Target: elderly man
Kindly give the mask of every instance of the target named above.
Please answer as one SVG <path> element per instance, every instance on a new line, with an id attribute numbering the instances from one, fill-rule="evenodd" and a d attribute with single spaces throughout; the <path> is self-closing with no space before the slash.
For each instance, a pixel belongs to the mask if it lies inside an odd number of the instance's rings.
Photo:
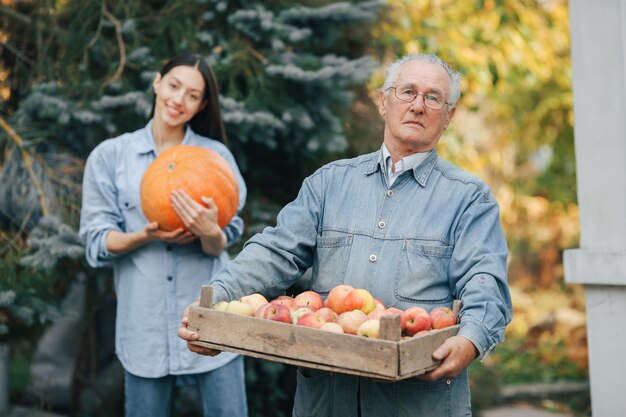
<path id="1" fill-rule="evenodd" d="M 416 305 L 430 310 L 437 306 L 450 306 L 455 298 L 462 301 L 459 333 L 442 344 L 433 354 L 433 358 L 442 362 L 438 368 L 417 378 L 390 383 L 367 378 L 302 368 L 298 369 L 294 416 L 372 417 L 377 416 L 470 416 L 471 412 L 467 367 L 477 357 L 483 358 L 503 339 L 505 327 L 511 320 L 512 309 L 506 274 L 507 245 L 499 221 L 499 206 L 482 180 L 437 157 L 435 147 L 453 117 L 460 92 L 460 74 L 434 55 L 409 55 L 392 64 L 380 93 L 379 111 L 385 122 L 383 143 L 380 150 L 351 159 L 337 161 L 322 167 L 305 180 L 296 199 L 280 212 L 276 227 L 268 228 L 250 239 L 240 254 L 212 279 L 216 300 L 233 299 L 256 292 L 269 294 L 285 290 L 308 269 L 312 268 L 311 288 L 323 294 L 341 283 L 368 290 L 387 305 L 403 309 Z M 198 335 L 182 326 L 178 335 L 188 341 L 196 340 Z M 217 352 L 189 344 L 189 348 L 197 353 L 212 354 Z"/>

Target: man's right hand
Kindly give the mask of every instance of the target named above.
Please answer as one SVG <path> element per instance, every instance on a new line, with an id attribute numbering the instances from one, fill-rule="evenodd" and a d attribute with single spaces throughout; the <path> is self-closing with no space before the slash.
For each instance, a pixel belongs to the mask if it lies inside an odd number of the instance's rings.
<path id="1" fill-rule="evenodd" d="M 149 222 L 144 228 L 144 232 L 145 232 L 149 240 L 161 240 L 168 243 L 179 244 L 187 244 L 191 242 L 196 239 L 196 236 L 182 228 L 177 229 L 173 231 L 165 231 L 158 228 L 158 222 Z"/>
<path id="2" fill-rule="evenodd" d="M 181 325 L 178 330 L 178 336 L 187 342 L 187 346 L 189 350 L 195 353 L 210 356 L 215 356 L 221 352 L 221 351 L 193 344 L 191 342 L 199 340 L 199 334 L 195 332 L 188 329 L 188 325 L 189 307 L 199 305 L 199 301 L 196 301 L 186 308 L 183 314 Z"/>

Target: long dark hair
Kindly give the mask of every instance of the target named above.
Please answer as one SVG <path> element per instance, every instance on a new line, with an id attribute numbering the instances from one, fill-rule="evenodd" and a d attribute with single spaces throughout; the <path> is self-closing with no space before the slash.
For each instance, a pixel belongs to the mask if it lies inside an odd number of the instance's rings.
<path id="1" fill-rule="evenodd" d="M 207 61 L 202 57 L 195 53 L 183 53 L 171 59 L 160 70 L 161 78 L 175 67 L 183 65 L 197 68 L 202 75 L 205 85 L 204 95 L 203 100 L 206 100 L 206 104 L 188 123 L 192 130 L 196 133 L 227 144 L 227 139 L 219 104 L 219 95 L 217 81 L 213 71 Z M 151 117 L 154 116 L 156 97 L 155 95 L 152 108 Z"/>

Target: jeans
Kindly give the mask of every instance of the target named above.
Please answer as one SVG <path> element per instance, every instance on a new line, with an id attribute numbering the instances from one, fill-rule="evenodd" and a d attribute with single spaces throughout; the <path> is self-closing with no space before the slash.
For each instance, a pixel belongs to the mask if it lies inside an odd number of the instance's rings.
<path id="1" fill-rule="evenodd" d="M 247 401 L 245 389 L 243 357 L 240 356 L 225 365 L 212 371 L 188 376 L 194 378 L 199 391 L 199 395 L 203 417 L 247 417 Z M 172 396 L 176 383 L 177 375 L 169 375 L 158 378 L 144 378 L 133 375 L 125 371 L 125 417 L 170 417 L 172 405 Z"/>

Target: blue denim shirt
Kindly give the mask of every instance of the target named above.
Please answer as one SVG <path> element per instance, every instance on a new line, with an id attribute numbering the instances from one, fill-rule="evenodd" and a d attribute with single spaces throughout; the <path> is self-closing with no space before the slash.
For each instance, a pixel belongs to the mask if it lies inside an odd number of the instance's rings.
<path id="1" fill-rule="evenodd" d="M 439 158 L 434 150 L 419 166 L 403 173 L 388 188 L 381 152 L 377 151 L 357 158 L 333 162 L 321 168 L 305 180 L 296 199 L 280 212 L 276 225 L 249 239 L 241 253 L 212 279 L 216 299 L 233 299 L 246 294 L 261 292 L 271 296 L 286 289 L 308 269 L 312 268 L 312 289 L 327 294 L 334 286 L 343 283 L 368 290 L 387 305 L 403 309 L 416 304 L 429 310 L 437 306 L 451 306 L 454 299 L 462 300 L 459 334 L 474 342 L 482 358 L 503 339 L 505 327 L 512 319 L 512 307 L 507 282 L 506 264 L 508 249 L 500 223 L 498 204 L 483 181 Z M 327 390 L 340 389 L 326 380 Z M 306 415 L 302 407 L 296 415 Z M 392 385 L 399 387 L 406 386 L 407 382 Z M 340 385 L 345 388 L 351 385 L 344 381 Z M 469 396 L 460 402 L 469 404 Z M 374 388 L 368 395 L 377 396 Z M 384 404 L 383 398 L 373 403 Z"/>
<path id="2" fill-rule="evenodd" d="M 111 253 L 106 249 L 105 240 L 108 231 L 132 232 L 142 230 L 147 222 L 140 205 L 140 182 L 147 167 L 157 157 L 150 122 L 145 128 L 104 141 L 93 150 L 87 161 L 83 181 L 83 199 L 80 223 L 80 235 L 86 246 L 86 259 L 92 267 L 112 266 L 117 300 L 116 337 L 116 352 L 125 369 L 136 376 L 153 378 L 171 374 L 186 374 L 210 371 L 229 362 L 236 356 L 228 353 L 214 358 L 200 356 L 188 350 L 184 341 L 176 336 L 183 310 L 199 296 L 201 286 L 230 259 L 225 251 L 218 257 L 206 255 L 202 250 L 199 241 L 184 245 L 168 244 L 158 240 L 119 256 Z M 188 127 L 182 143 L 188 145 L 202 146 L 218 153 L 228 161 L 236 176 L 239 190 L 239 211 L 243 207 L 246 197 L 246 187 L 233 156 L 224 144 L 196 134 Z M 240 237 L 243 231 L 243 220 L 236 215 L 225 229 L 229 246 Z"/>

